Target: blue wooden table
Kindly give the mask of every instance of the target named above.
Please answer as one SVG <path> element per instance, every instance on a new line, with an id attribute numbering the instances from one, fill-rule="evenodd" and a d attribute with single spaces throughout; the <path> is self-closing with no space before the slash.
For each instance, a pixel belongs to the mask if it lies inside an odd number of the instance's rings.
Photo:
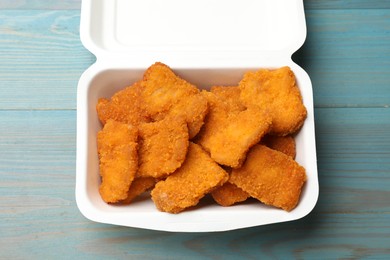
<path id="1" fill-rule="evenodd" d="M 96 59 L 82 45 L 79 38 L 80 0 L 29 0 L 0 0 L 0 259 L 108 259 L 171 259 L 304 258 L 390 258 L 390 0 L 337 0 L 329 1 L 305 0 L 308 34 L 306 43 L 294 56 L 294 60 L 308 71 L 313 83 L 320 192 L 318 204 L 312 213 L 298 221 L 219 233 L 167 233 L 93 223 L 82 216 L 75 203 L 76 89 L 79 76 Z"/>

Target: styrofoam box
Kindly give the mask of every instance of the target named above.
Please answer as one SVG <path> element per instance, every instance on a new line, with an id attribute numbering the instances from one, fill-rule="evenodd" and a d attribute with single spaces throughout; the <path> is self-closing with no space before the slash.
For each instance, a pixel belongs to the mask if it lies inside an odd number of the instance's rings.
<path id="1" fill-rule="evenodd" d="M 303 0 L 247 0 L 243 1 L 231 0 L 203 0 L 191 1 L 169 0 L 144 0 L 140 1 L 118 0 L 83 0 L 82 5 L 80 34 L 83 45 L 97 57 L 97 61 L 81 76 L 78 87 L 77 102 L 77 158 L 76 199 L 78 207 L 84 216 L 93 221 L 125 226 L 167 231 L 192 232 L 223 231 L 294 220 L 304 217 L 315 207 L 319 192 L 315 143 L 312 87 L 310 79 L 306 72 L 291 60 L 291 55 L 304 43 L 306 36 L 306 28 L 303 4 Z M 305 124 L 296 137 L 297 151 L 296 161 L 306 168 L 307 182 L 304 187 L 299 205 L 292 211 L 288 212 L 253 201 L 230 207 L 222 207 L 214 203 L 204 201 L 195 209 L 190 209 L 178 214 L 171 214 L 158 211 L 150 198 L 137 200 L 127 206 L 109 205 L 102 200 L 98 191 L 100 180 L 96 141 L 97 132 L 102 128 L 95 109 L 98 98 L 103 97 L 109 98 L 117 91 L 133 83 L 141 78 L 145 69 L 158 60 L 170 66 L 179 76 L 205 90 L 213 85 L 237 85 L 245 72 L 262 68 L 276 68 L 287 65 L 294 71 L 308 114 Z"/>

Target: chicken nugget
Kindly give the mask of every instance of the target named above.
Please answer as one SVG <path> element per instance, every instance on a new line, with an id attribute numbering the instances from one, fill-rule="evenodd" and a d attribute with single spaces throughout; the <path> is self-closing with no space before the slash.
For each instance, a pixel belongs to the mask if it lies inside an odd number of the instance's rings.
<path id="1" fill-rule="evenodd" d="M 103 125 L 110 119 L 121 122 L 131 124 L 137 126 L 141 123 L 152 121 L 149 116 L 146 112 L 143 107 L 143 102 L 140 95 L 142 89 L 139 82 L 135 82 L 132 86 L 127 87 L 123 90 L 119 91 L 112 96 L 110 100 L 104 98 L 100 98 L 97 103 L 96 108 L 99 119 Z"/>
<path id="2" fill-rule="evenodd" d="M 268 108 L 272 117 L 272 121 L 271 134 L 283 136 L 296 132 L 302 125 L 307 115 L 306 109 L 303 103 L 299 88 L 297 87 L 294 74 L 289 67 L 283 67 L 275 70 L 270 70 L 262 69 L 256 72 L 247 72 L 239 83 L 239 87 L 241 91 L 240 97 L 245 106 L 249 107 L 253 106 L 261 108 Z"/>
<path id="3" fill-rule="evenodd" d="M 182 165 L 185 159 L 189 143 L 188 128 L 185 120 L 181 117 L 167 117 L 160 121 L 141 124 L 139 127 L 139 167 L 137 176 L 142 177 L 151 177 L 158 178 L 165 177 L 173 172 Z"/>
<path id="4" fill-rule="evenodd" d="M 172 213 L 178 213 L 189 207 L 197 205 L 200 199 L 214 189 L 220 186 L 228 180 L 228 173 L 221 168 L 218 164 L 214 162 L 202 148 L 196 144 L 190 142 L 187 158 L 181 167 L 163 181 L 158 182 L 155 187 L 151 192 L 152 198 L 156 206 L 160 211 Z"/>
<path id="5" fill-rule="evenodd" d="M 229 108 L 230 111 L 244 111 L 246 108 L 243 104 L 240 99 L 240 92 L 241 92 L 238 86 L 212 86 L 210 90 L 212 93 L 219 97 L 219 99 L 226 103 Z"/>
<path id="6" fill-rule="evenodd" d="M 216 189 L 211 192 L 211 195 L 216 202 L 220 205 L 225 207 L 233 205 L 237 203 L 242 202 L 249 198 L 249 194 L 244 191 L 240 188 L 228 181 L 225 183 L 220 187 Z M 224 167 L 225 169 L 228 172 L 229 176 L 233 168 L 225 167 Z"/>
<path id="7" fill-rule="evenodd" d="M 255 145 L 250 151 L 244 164 L 241 168 L 232 170 L 229 181 L 242 189 L 251 196 L 266 204 L 281 208 L 287 211 L 290 211 L 295 208 L 299 200 L 302 188 L 306 180 L 306 176 L 305 169 L 292 159 L 291 157 L 280 152 L 269 148 L 263 145 Z"/>
<path id="8" fill-rule="evenodd" d="M 122 123 L 109 119 L 102 130 L 98 132 L 97 141 L 99 160 L 100 158 L 100 173 L 102 180 L 99 189 L 100 194 L 103 200 L 108 203 L 114 203 L 124 199 L 127 197 L 128 191 L 138 169 L 137 140 L 138 135 L 137 130 L 134 126 Z"/>
<path id="9" fill-rule="evenodd" d="M 206 118 L 205 123 L 195 142 L 201 145 L 217 163 L 235 168 L 240 166 L 244 160 L 247 152 L 249 148 L 259 142 L 261 138 L 268 132 L 271 122 L 271 118 L 265 110 L 263 111 L 256 108 L 249 108 L 243 111 L 237 111 L 231 108 L 229 104 L 224 102 L 213 93 L 204 91 L 202 93 L 207 99 L 209 103 L 209 112 Z"/>
<path id="10" fill-rule="evenodd" d="M 130 204 L 134 199 L 135 198 L 146 191 L 150 189 L 155 185 L 156 181 L 154 178 L 150 177 L 142 177 L 138 178 L 135 178 L 131 184 L 130 189 L 129 187 L 127 198 L 120 202 L 123 204 Z"/>
<path id="11" fill-rule="evenodd" d="M 160 120 L 168 115 L 173 116 L 184 116 L 188 125 L 189 133 L 189 137 L 192 138 L 198 133 L 203 124 L 203 122 L 208 110 L 207 100 L 201 95 L 199 89 L 195 86 L 177 76 L 169 67 L 161 63 L 156 63 L 147 69 L 141 82 L 143 89 L 141 93 L 145 109 L 150 116 L 155 120 Z"/>
<path id="12" fill-rule="evenodd" d="M 296 146 L 295 139 L 291 136 L 278 136 L 266 135 L 263 139 L 262 137 L 261 143 L 270 148 L 281 152 L 292 157 L 294 159 L 295 159 L 296 153 Z"/>
<path id="13" fill-rule="evenodd" d="M 223 186 L 218 188 L 211 192 L 211 194 L 213 198 L 219 205 L 224 206 L 230 206 L 239 202 L 243 202 L 244 201 L 250 197 L 248 193 L 244 191 L 240 188 L 233 184 L 228 181 Z"/>

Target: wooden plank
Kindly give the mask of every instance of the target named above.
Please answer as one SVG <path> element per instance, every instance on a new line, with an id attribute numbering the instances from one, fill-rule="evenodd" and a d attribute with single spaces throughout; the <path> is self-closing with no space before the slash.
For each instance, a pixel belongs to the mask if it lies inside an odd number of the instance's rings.
<path id="1" fill-rule="evenodd" d="M 0 109 L 74 109 L 76 105 L 76 91 L 78 80 L 83 71 L 95 60 L 94 56 L 83 47 L 79 38 L 79 22 L 80 16 L 79 11 L 0 11 L 0 84 L 2 92 L 0 96 Z"/>
<path id="2" fill-rule="evenodd" d="M 48 0 L 44 1 L 38 0 L 2 0 L 0 3 L 0 9 L 29 10 L 65 10 L 70 10 L 72 9 L 77 10 L 81 8 L 81 0 Z"/>
<path id="3" fill-rule="evenodd" d="M 390 214 L 390 204 L 387 199 L 390 195 L 390 108 L 368 109 L 359 108 L 349 109 L 330 109 L 316 109 L 316 135 L 319 176 L 321 189 L 320 204 L 326 206 L 318 209 L 324 212 L 380 212 Z"/>
<path id="4" fill-rule="evenodd" d="M 294 56 L 295 60 L 307 70 L 313 81 L 315 103 L 316 107 L 389 107 L 390 85 L 390 49 L 387 45 L 390 41 L 390 9 L 386 10 L 359 10 L 340 11 L 319 10 L 307 12 L 308 37 L 304 47 Z M 0 109 L 74 109 L 77 83 L 80 75 L 95 59 L 82 45 L 79 39 L 79 11 L 1 11 L 0 16 L 0 83 L 2 90 L 0 97 Z"/>
<path id="5" fill-rule="evenodd" d="M 74 198 L 75 164 L 76 112 L 72 110 L 58 111 L 0 111 L 0 173 L 1 177 L 0 202 L 0 243 L 1 257 L 8 259 L 49 258 L 61 256 L 86 259 L 107 258 L 189 259 L 212 258 L 228 259 L 247 258 L 311 258 L 325 255 L 330 258 L 384 258 L 390 254 L 390 204 L 388 200 L 390 193 L 390 108 L 319 108 L 315 111 L 320 190 L 320 197 L 317 206 L 309 216 L 297 221 L 229 232 L 197 234 L 169 233 L 111 226 L 91 222 L 83 218 L 77 209 Z"/>
<path id="6" fill-rule="evenodd" d="M 390 8 L 390 2 L 386 0 L 374 0 L 376 1 L 368 0 L 330 0 L 326 1 L 318 0 L 304 0 L 305 9 L 311 10 L 314 9 L 383 9 Z"/>
<path id="7" fill-rule="evenodd" d="M 14 191 L 10 194 L 16 195 L 16 190 L 23 192 L 25 186 L 30 186 L 31 189 L 36 191 L 35 195 L 38 195 L 45 190 L 38 190 L 47 184 L 58 182 L 59 186 L 66 184 L 67 189 L 73 185 L 74 177 L 72 173 L 74 170 L 75 150 L 76 114 L 75 110 L 65 111 L 3 111 L 0 111 L 0 145 L 1 149 L 0 164 L 0 169 L 1 175 L 5 177 L 1 182 L 5 190 Z M 53 189 L 53 193 L 61 190 Z"/>
<path id="8" fill-rule="evenodd" d="M 74 213 L 68 207 L 64 207 L 62 217 L 56 212 L 45 209 L 46 215 L 31 214 L 31 219 L 18 229 L 12 228 L 13 232 L 3 244 L 2 257 L 16 259 L 56 258 L 60 255 L 67 258 L 98 259 L 209 259 L 309 259 L 317 259 L 319 255 L 324 256 L 328 259 L 359 259 L 367 257 L 378 259 L 383 259 L 390 254 L 388 233 L 390 229 L 386 224 L 387 220 L 371 214 L 360 216 L 349 214 L 344 214 L 328 216 L 312 214 L 304 220 L 294 222 L 234 231 L 230 232 L 196 234 L 158 232 L 90 223 L 80 218 L 75 218 L 69 221 L 67 216 Z M 26 220 L 26 214 L 15 218 L 14 222 L 21 219 Z M 373 219 L 380 222 L 380 226 L 372 222 Z M 15 245 L 18 241 L 23 242 L 19 246 Z M 64 221 L 55 220 L 59 218 Z"/>
<path id="9" fill-rule="evenodd" d="M 306 9 L 310 10 L 315 9 L 379 9 L 390 8 L 390 3 L 386 0 L 378 0 L 374 1 L 366 0 L 330 0 L 326 1 L 318 0 L 304 0 L 304 4 Z M 23 0 L 2 0 L 0 3 L 0 9 L 9 9 L 28 10 L 36 9 L 45 10 L 76 9 L 80 9 L 81 4 L 81 0 L 49 0 L 45 1 L 37 0 L 31 0 L 27 1 Z"/>
<path id="10" fill-rule="evenodd" d="M 307 12 L 307 21 L 308 31 L 307 40 L 303 47 L 293 56 L 297 63 L 307 70 L 312 80 L 314 92 L 315 107 L 388 107 L 390 103 L 390 76 L 388 72 L 390 68 L 390 10 L 334 10 L 330 11 L 318 10 Z"/>

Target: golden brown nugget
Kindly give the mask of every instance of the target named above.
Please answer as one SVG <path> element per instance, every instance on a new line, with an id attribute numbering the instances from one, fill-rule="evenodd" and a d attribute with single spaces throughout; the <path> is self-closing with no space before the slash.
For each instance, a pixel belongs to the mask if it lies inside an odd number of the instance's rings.
<path id="1" fill-rule="evenodd" d="M 216 202 L 220 205 L 225 207 L 233 205 L 237 203 L 242 202 L 249 198 L 249 194 L 244 191 L 240 188 L 228 181 L 226 182 L 220 187 L 216 189 L 211 192 L 211 195 Z M 233 168 L 225 167 L 225 168 L 225 170 L 228 172 L 229 176 Z"/>
<path id="2" fill-rule="evenodd" d="M 278 136 L 266 135 L 263 139 L 262 137 L 261 143 L 270 148 L 281 152 L 292 157 L 294 159 L 295 159 L 296 153 L 296 146 L 295 139 L 291 136 Z"/>
<path id="3" fill-rule="evenodd" d="M 238 86 L 212 86 L 210 90 L 212 93 L 219 97 L 220 101 L 221 100 L 228 105 L 230 111 L 238 112 L 241 111 L 245 110 L 246 108 L 243 104 L 240 99 L 240 94 L 241 92 Z"/>
<path id="4" fill-rule="evenodd" d="M 159 181 L 151 192 L 152 198 L 156 206 L 160 211 L 172 213 L 178 213 L 189 207 L 197 205 L 201 198 L 214 189 L 220 186 L 228 180 L 228 173 L 221 168 L 217 163 L 215 163 L 201 147 L 191 142 L 189 148 L 186 160 L 180 169 L 171 175 L 164 181 Z"/>
<path id="5" fill-rule="evenodd" d="M 249 107 L 253 106 L 261 108 L 268 108 L 273 118 L 272 122 L 271 133 L 275 135 L 279 135 L 284 136 L 296 132 L 302 125 L 306 117 L 307 113 L 306 109 L 303 103 L 299 88 L 297 87 L 294 74 L 289 67 L 284 67 L 274 70 L 268 70 L 264 69 L 254 72 L 247 72 L 239 84 L 239 86 L 241 93 L 240 97 L 245 106 Z"/>
<path id="6" fill-rule="evenodd" d="M 230 206 L 235 204 L 239 202 L 243 202 L 244 201 L 250 197 L 248 193 L 244 191 L 240 188 L 233 184 L 228 181 L 223 186 L 218 188 L 211 192 L 211 194 L 213 198 L 219 205 L 224 206 Z"/>
<path id="7" fill-rule="evenodd" d="M 98 115 L 99 119 L 102 123 L 104 125 L 108 119 L 113 119 L 113 120 L 138 126 L 141 123 L 148 122 L 152 121 L 149 116 L 143 107 L 143 102 L 140 95 L 142 89 L 139 82 L 136 83 L 116 93 L 112 96 L 110 100 L 104 98 L 100 98 L 97 103 L 96 108 Z"/>
<path id="8" fill-rule="evenodd" d="M 98 153 L 100 161 L 100 173 L 102 180 L 99 190 L 101 196 L 104 201 L 110 203 L 114 203 L 126 198 L 130 186 L 134 178 L 138 168 L 137 141 L 138 134 L 136 128 L 128 124 L 125 124 L 109 119 L 102 130 L 98 132 L 97 141 L 98 149 Z"/>
<path id="9" fill-rule="evenodd" d="M 150 177 L 141 177 L 139 178 L 135 178 L 131 184 L 130 188 L 129 189 L 127 197 L 125 200 L 121 201 L 122 204 L 129 204 L 137 197 L 146 191 L 150 189 L 155 185 L 156 181 L 154 178 Z"/>
<path id="10" fill-rule="evenodd" d="M 184 116 L 188 125 L 190 139 L 193 138 L 199 131 L 203 124 L 203 122 L 208 110 L 207 100 L 201 95 L 199 89 L 195 86 L 177 76 L 169 67 L 161 63 L 156 63 L 147 69 L 141 82 L 143 88 L 141 94 L 145 109 L 150 116 L 155 120 L 160 120 L 167 115 L 176 116 Z"/>
<path id="11" fill-rule="evenodd" d="M 263 145 L 255 145 L 250 151 L 244 164 L 241 168 L 232 170 L 229 181 L 244 190 L 251 196 L 266 204 L 281 208 L 287 211 L 290 211 L 295 208 L 300 198 L 301 190 L 306 179 L 305 169 L 296 162 L 289 156 L 275 150 L 273 150 Z"/>
<path id="12" fill-rule="evenodd" d="M 176 117 L 167 117 L 162 120 L 157 122 L 140 124 L 139 129 L 139 148 L 138 152 L 139 156 L 139 167 L 137 176 L 142 177 L 151 177 L 158 178 L 165 177 L 173 172 L 182 165 L 185 159 L 189 143 L 189 138 L 187 125 L 184 118 Z"/>
<path id="13" fill-rule="evenodd" d="M 268 132 L 271 122 L 271 118 L 266 111 L 262 111 L 256 108 L 249 108 L 243 111 L 237 111 L 231 108 L 228 103 L 225 103 L 214 94 L 210 92 L 203 91 L 202 93 L 207 99 L 209 103 L 209 112 L 206 118 L 205 124 L 198 136 L 195 142 L 201 145 L 217 163 L 235 168 L 240 166 L 244 160 L 247 152 L 249 148 L 259 142 L 261 138 Z"/>

